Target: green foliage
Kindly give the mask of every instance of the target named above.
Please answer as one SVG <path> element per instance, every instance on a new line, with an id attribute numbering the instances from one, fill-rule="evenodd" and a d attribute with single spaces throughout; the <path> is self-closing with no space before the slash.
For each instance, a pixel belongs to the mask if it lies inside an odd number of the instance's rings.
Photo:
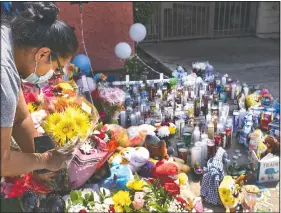
<path id="1" fill-rule="evenodd" d="M 148 24 L 149 21 L 151 17 L 153 12 L 152 5 L 153 2 L 133 2 L 133 9 L 134 19 L 134 23 L 142 23 L 144 25 Z"/>

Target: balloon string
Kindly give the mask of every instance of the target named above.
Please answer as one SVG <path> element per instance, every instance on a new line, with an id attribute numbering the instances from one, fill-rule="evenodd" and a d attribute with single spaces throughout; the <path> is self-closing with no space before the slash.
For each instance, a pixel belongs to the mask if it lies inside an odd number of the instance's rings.
<path id="1" fill-rule="evenodd" d="M 144 65 L 150 69 L 152 71 L 158 74 L 162 74 L 161 73 L 155 70 L 144 62 L 140 57 L 136 54 L 137 59 Z M 170 78 L 168 76 L 164 75 L 162 76 L 168 78 Z"/>
<path id="2" fill-rule="evenodd" d="M 89 60 L 90 69 L 93 76 L 94 76 L 94 74 L 90 61 L 90 57 L 89 59 L 88 53 L 86 47 L 85 41 L 84 39 L 84 35 L 83 20 L 82 5 L 82 3 L 79 4 L 81 4 L 80 7 L 80 18 L 81 30 L 82 42 L 81 42 L 83 46 L 85 53 Z"/>

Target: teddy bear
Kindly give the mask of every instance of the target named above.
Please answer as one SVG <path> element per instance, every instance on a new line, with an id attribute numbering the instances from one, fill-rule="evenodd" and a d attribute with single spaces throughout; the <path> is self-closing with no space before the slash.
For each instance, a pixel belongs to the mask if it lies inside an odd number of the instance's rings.
<path id="1" fill-rule="evenodd" d="M 160 142 L 153 144 L 155 143 L 150 143 L 146 141 L 144 144 L 144 147 L 148 149 L 150 154 L 150 157 L 157 159 L 162 159 L 166 157 L 167 157 L 167 151 L 166 142 L 163 140 L 158 141 Z"/>
<path id="2" fill-rule="evenodd" d="M 265 145 L 266 143 L 267 148 L 266 153 L 271 153 L 275 154 L 280 152 L 280 141 L 278 141 L 275 137 L 268 135 L 267 135 L 264 140 Z"/>

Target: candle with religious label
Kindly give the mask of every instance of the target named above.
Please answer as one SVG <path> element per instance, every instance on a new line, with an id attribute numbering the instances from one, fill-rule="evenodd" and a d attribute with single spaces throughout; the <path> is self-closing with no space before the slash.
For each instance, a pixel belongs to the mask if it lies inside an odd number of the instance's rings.
<path id="1" fill-rule="evenodd" d="M 233 83 L 231 85 L 231 100 L 234 100 L 235 99 L 236 85 L 237 84 Z"/>
<path id="2" fill-rule="evenodd" d="M 208 124 L 207 128 L 208 130 L 208 138 L 210 139 L 214 139 L 214 125 L 212 121 L 211 120 Z"/>

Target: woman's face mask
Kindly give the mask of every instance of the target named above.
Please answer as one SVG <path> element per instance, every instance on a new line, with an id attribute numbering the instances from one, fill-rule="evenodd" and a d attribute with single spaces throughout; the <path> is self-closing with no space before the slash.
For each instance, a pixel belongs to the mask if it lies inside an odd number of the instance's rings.
<path id="1" fill-rule="evenodd" d="M 50 70 L 48 72 L 41 76 L 39 76 L 36 74 L 38 65 L 37 66 L 37 62 L 36 64 L 34 72 L 31 74 L 25 79 L 24 80 L 30 83 L 35 84 L 39 84 L 47 81 L 53 76 L 54 72 L 54 70 L 52 68 L 52 64 L 51 55 L 50 57 Z"/>

